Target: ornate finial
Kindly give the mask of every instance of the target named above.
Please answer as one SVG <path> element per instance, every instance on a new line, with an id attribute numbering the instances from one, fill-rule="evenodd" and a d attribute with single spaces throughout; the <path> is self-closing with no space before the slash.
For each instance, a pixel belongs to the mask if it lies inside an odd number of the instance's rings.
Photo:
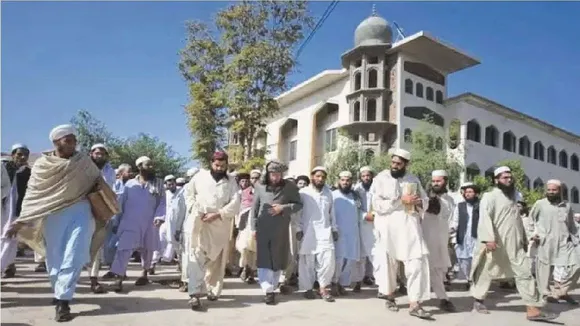
<path id="1" fill-rule="evenodd" d="M 372 12 L 371 16 L 377 16 L 376 7 L 376 6 L 374 3 L 372 6 Z"/>

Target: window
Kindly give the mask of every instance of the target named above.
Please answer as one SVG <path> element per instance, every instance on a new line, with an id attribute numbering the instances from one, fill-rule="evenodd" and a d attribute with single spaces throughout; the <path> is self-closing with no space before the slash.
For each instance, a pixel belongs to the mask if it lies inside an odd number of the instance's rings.
<path id="1" fill-rule="evenodd" d="M 571 161 L 570 166 L 571 164 L 571 169 L 575 171 L 579 171 L 580 169 L 579 159 L 577 155 L 576 154 L 572 154 L 570 161 Z"/>
<path id="2" fill-rule="evenodd" d="M 355 73 L 354 89 L 355 91 L 360 89 L 361 87 L 361 76 L 360 72 L 359 72 Z"/>
<path id="3" fill-rule="evenodd" d="M 365 154 L 366 161 L 369 162 L 371 161 L 375 154 L 373 150 L 371 149 L 366 149 L 364 154 Z"/>
<path id="4" fill-rule="evenodd" d="M 377 87 L 378 79 L 378 75 L 377 70 L 373 69 L 370 69 L 368 72 L 369 77 L 368 78 L 368 88 L 375 88 Z"/>
<path id="5" fill-rule="evenodd" d="M 295 141 L 291 141 L 289 145 L 289 161 L 291 161 L 296 160 L 297 152 L 297 140 L 293 140 Z"/>
<path id="6" fill-rule="evenodd" d="M 498 147 L 498 131 L 496 127 L 492 125 L 488 126 L 485 130 L 485 144 L 489 146 L 496 147 Z"/>
<path id="7" fill-rule="evenodd" d="M 456 149 L 458 146 L 460 142 L 460 133 L 461 123 L 458 119 L 454 119 L 450 122 L 448 130 L 449 140 L 449 147 L 452 149 Z"/>
<path id="8" fill-rule="evenodd" d="M 561 186 L 562 198 L 563 200 L 568 201 L 569 199 L 569 194 L 567 186 L 566 186 L 563 182 Z"/>
<path id="9" fill-rule="evenodd" d="M 535 143 L 534 144 L 534 159 L 542 161 L 544 161 L 544 148 L 543 144 L 539 141 Z"/>
<path id="10" fill-rule="evenodd" d="M 416 86 L 416 92 L 415 92 L 417 97 L 421 97 L 422 99 L 423 95 L 423 85 L 421 83 L 417 83 Z"/>
<path id="11" fill-rule="evenodd" d="M 576 187 L 572 187 L 570 195 L 571 195 L 571 202 L 575 204 L 579 204 L 580 202 L 580 195 L 579 191 Z"/>
<path id="12" fill-rule="evenodd" d="M 519 139 L 519 155 L 530 157 L 531 155 L 531 144 L 527 136 L 525 136 Z"/>
<path id="13" fill-rule="evenodd" d="M 437 89 L 435 99 L 436 103 L 441 104 L 443 104 L 443 95 L 442 91 L 438 90 Z"/>
<path id="14" fill-rule="evenodd" d="M 353 120 L 356 121 L 360 121 L 360 101 L 359 103 L 358 101 L 354 103 L 354 113 Z"/>
<path id="15" fill-rule="evenodd" d="M 567 168 L 568 168 L 568 155 L 566 151 L 565 150 L 561 150 L 559 154 L 559 163 L 560 167 Z"/>
<path id="16" fill-rule="evenodd" d="M 376 121 L 376 99 L 368 99 L 367 104 L 367 112 L 366 121 Z"/>
<path id="17" fill-rule="evenodd" d="M 325 152 L 333 152 L 337 150 L 337 130 L 338 129 L 334 128 L 332 129 L 326 130 L 325 135 Z"/>
<path id="18" fill-rule="evenodd" d="M 547 150 L 547 162 L 552 164 L 557 165 L 556 151 L 554 147 L 552 146 L 550 146 Z"/>
<path id="19" fill-rule="evenodd" d="M 534 181 L 533 186 L 533 188 L 538 190 L 542 190 L 544 186 L 542 179 L 538 178 Z"/>
<path id="20" fill-rule="evenodd" d="M 383 99 L 382 104 L 382 121 L 389 121 L 389 104 L 387 99 Z"/>
<path id="21" fill-rule="evenodd" d="M 413 83 L 411 79 L 406 79 L 405 82 L 405 92 L 412 95 L 413 93 Z"/>
<path id="22" fill-rule="evenodd" d="M 467 139 L 473 141 L 477 142 L 481 142 L 481 130 L 480 126 L 476 120 L 469 120 L 467 124 Z"/>
<path id="23" fill-rule="evenodd" d="M 480 170 L 476 163 L 474 163 L 467 166 L 466 171 L 466 176 L 467 180 L 472 181 L 475 177 L 480 175 Z"/>
<path id="24" fill-rule="evenodd" d="M 529 190 L 530 188 L 530 180 L 527 175 L 524 175 L 524 187 Z"/>
<path id="25" fill-rule="evenodd" d="M 426 107 L 405 107 L 403 112 L 404 116 L 415 119 L 419 120 L 423 120 L 429 119 L 428 121 L 440 127 L 444 127 L 444 117 L 439 114 Z"/>
<path id="26" fill-rule="evenodd" d="M 507 151 L 515 153 L 516 151 L 516 138 L 514 134 L 510 131 L 506 132 L 504 132 L 503 137 L 503 149 Z"/>
<path id="27" fill-rule="evenodd" d="M 369 65 L 370 64 L 378 64 L 379 60 L 377 56 L 373 56 L 369 57 L 367 61 Z"/>
<path id="28" fill-rule="evenodd" d="M 404 141 L 408 143 L 412 143 L 412 133 L 411 129 L 408 128 L 404 130 Z"/>
<path id="29" fill-rule="evenodd" d="M 437 137 L 436 141 L 435 142 L 435 148 L 438 150 L 443 150 L 443 139 L 441 137 Z"/>
<path id="30" fill-rule="evenodd" d="M 426 99 L 430 101 L 433 101 L 434 99 L 434 93 L 433 88 L 429 87 L 426 87 Z"/>
<path id="31" fill-rule="evenodd" d="M 367 141 L 371 142 L 375 142 L 376 140 L 376 134 L 374 133 L 367 133 Z"/>

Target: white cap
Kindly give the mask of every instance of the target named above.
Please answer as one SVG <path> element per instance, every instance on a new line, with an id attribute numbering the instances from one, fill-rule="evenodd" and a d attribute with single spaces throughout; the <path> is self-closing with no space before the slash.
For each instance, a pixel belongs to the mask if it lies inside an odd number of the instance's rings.
<path id="1" fill-rule="evenodd" d="M 293 179 L 295 179 L 295 177 L 291 175 L 288 175 L 284 177 L 284 180 Z"/>
<path id="2" fill-rule="evenodd" d="M 103 144 L 102 143 L 98 143 L 98 144 L 93 145 L 90 150 L 91 152 L 96 149 L 100 148 L 106 150 L 104 151 L 108 151 L 107 147 Z"/>
<path id="3" fill-rule="evenodd" d="M 170 174 L 170 175 L 165 176 L 164 181 L 165 182 L 169 181 L 170 180 L 175 180 L 176 178 L 175 176 Z"/>
<path id="4" fill-rule="evenodd" d="M 49 135 L 49 139 L 52 141 L 56 141 L 66 136 L 71 134 L 76 136 L 76 131 L 74 127 L 72 125 L 68 124 L 64 124 L 56 127 L 52 129 Z"/>
<path id="5" fill-rule="evenodd" d="M 126 163 L 123 163 L 119 165 L 117 169 L 118 172 L 125 170 L 127 170 L 131 169 L 131 165 L 130 165 Z"/>
<path id="6" fill-rule="evenodd" d="M 255 174 L 257 174 L 261 176 L 261 174 L 262 174 L 260 170 L 255 169 L 251 171 L 250 174 L 250 175 Z"/>
<path id="7" fill-rule="evenodd" d="M 229 173 L 230 176 L 235 177 L 239 174 L 238 173 L 237 171 L 232 171 L 234 172 Z"/>
<path id="8" fill-rule="evenodd" d="M 511 169 L 509 167 L 505 166 L 501 166 L 494 170 L 494 176 L 496 177 L 502 173 L 507 172 L 511 172 Z"/>
<path id="9" fill-rule="evenodd" d="M 12 144 L 11 151 L 14 151 L 18 149 L 28 149 L 28 148 L 25 144 L 19 143 L 17 143 L 13 145 Z"/>
<path id="10" fill-rule="evenodd" d="M 546 185 L 552 184 L 557 186 L 560 187 L 562 183 L 561 182 L 560 180 L 555 179 L 551 179 L 546 182 Z"/>
<path id="11" fill-rule="evenodd" d="M 323 166 L 317 166 L 313 169 L 312 169 L 311 173 L 314 173 L 318 171 L 324 172 L 326 175 L 327 171 L 326 168 Z"/>
<path id="12" fill-rule="evenodd" d="M 148 157 L 146 156 L 142 156 L 138 158 L 135 163 L 136 166 L 140 166 L 139 165 L 149 161 L 150 161 L 152 160 Z"/>
<path id="13" fill-rule="evenodd" d="M 476 185 L 472 182 L 466 182 L 462 184 L 460 188 L 462 189 L 470 187 L 475 187 Z"/>
<path id="14" fill-rule="evenodd" d="M 395 149 L 391 152 L 391 156 L 397 156 L 409 161 L 411 160 L 411 156 L 410 152 L 407 151 L 399 148 L 400 149 Z"/>
<path id="15" fill-rule="evenodd" d="M 352 173 L 349 171 L 343 171 L 339 173 L 339 177 L 341 178 L 343 177 L 352 178 Z"/>
<path id="16" fill-rule="evenodd" d="M 189 169 L 188 169 L 186 173 L 187 176 L 191 178 L 192 177 L 199 172 L 199 168 L 193 167 Z"/>
<path id="17" fill-rule="evenodd" d="M 185 184 L 186 182 L 187 181 L 183 178 L 181 177 L 176 179 L 176 183 L 181 184 Z"/>
<path id="18" fill-rule="evenodd" d="M 432 177 L 447 177 L 448 175 L 446 171 L 444 170 L 434 170 L 432 173 Z"/>
<path id="19" fill-rule="evenodd" d="M 364 166 L 362 167 L 361 167 L 359 171 L 360 173 L 367 172 L 373 172 L 373 171 L 372 167 L 368 166 Z"/>

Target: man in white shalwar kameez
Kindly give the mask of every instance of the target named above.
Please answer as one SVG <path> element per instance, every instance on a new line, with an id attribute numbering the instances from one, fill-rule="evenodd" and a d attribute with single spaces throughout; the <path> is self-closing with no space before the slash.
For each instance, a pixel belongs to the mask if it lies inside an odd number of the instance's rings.
<path id="1" fill-rule="evenodd" d="M 297 240 L 301 242 L 299 252 L 299 290 L 306 291 L 304 295 L 308 299 L 315 299 L 313 288 L 314 282 L 318 281 L 322 298 L 328 302 L 335 302 L 328 288 L 331 283 L 335 268 L 335 247 L 334 243 L 339 237 L 333 207 L 333 198 L 331 190 L 325 184 L 327 173 L 324 167 L 318 166 L 311 171 L 311 185 L 300 190 L 301 199 L 303 206 L 301 217 L 297 226 Z"/>
<path id="2" fill-rule="evenodd" d="M 173 240 L 176 227 L 176 221 L 175 216 L 171 215 L 173 211 L 171 207 L 173 202 L 178 198 L 179 193 L 177 189 L 176 178 L 175 176 L 170 174 L 164 177 L 166 208 L 165 222 L 159 228 L 159 250 L 154 251 L 151 268 L 149 274 L 153 275 L 155 272 L 155 265 L 161 261 L 166 262 L 172 262 L 175 256 L 175 252 Z"/>
<path id="3" fill-rule="evenodd" d="M 342 171 L 339 175 L 338 189 L 333 191 L 333 209 L 335 213 L 336 223 L 340 236 L 335 243 L 335 254 L 336 258 L 335 271 L 333 278 L 332 291 L 335 296 L 347 294 L 345 287 L 351 286 L 351 279 L 360 258 L 360 247 L 361 245 L 359 224 L 361 219 L 362 213 L 360 209 L 361 205 L 361 200 L 357 192 L 352 189 L 352 173 L 348 171 Z"/>
<path id="4" fill-rule="evenodd" d="M 175 238 L 180 244 L 181 280 L 182 284 L 179 289 L 180 292 L 188 292 L 188 284 L 189 276 L 188 272 L 189 256 L 193 251 L 191 244 L 191 236 L 193 229 L 193 220 L 192 215 L 189 210 L 193 205 L 192 201 L 193 197 L 189 196 L 190 188 L 186 184 L 182 190 L 182 195 L 176 204 L 177 206 L 177 227 Z M 190 168 L 186 173 L 188 183 L 192 181 L 195 176 L 199 171 L 199 168 Z"/>
<path id="5" fill-rule="evenodd" d="M 373 249 L 373 262 L 375 279 L 379 287 L 379 292 L 387 295 L 386 302 L 387 308 L 392 311 L 398 311 L 394 296 L 397 284 L 396 280 L 398 265 L 397 261 L 402 261 L 404 265 L 410 308 L 410 315 L 428 320 L 432 316 L 421 307 L 420 303 L 430 299 L 430 286 L 428 251 L 421 227 L 421 216 L 428 203 L 428 198 L 418 178 L 407 171 L 412 156 L 408 151 L 401 149 L 396 149 L 391 152 L 392 157 L 390 169 L 383 171 L 376 176 L 371 187 L 372 204 L 375 214 L 376 245 Z"/>
<path id="6" fill-rule="evenodd" d="M 199 298 L 207 294 L 208 300 L 213 301 L 217 300 L 222 290 L 226 264 L 229 254 L 228 250 L 232 228 L 232 224 L 235 214 L 239 211 L 240 203 L 239 189 L 234 177 L 227 175 L 228 157 L 224 152 L 215 152 L 212 157 L 210 170 L 202 170 L 186 185 L 188 189 L 186 203 L 193 204 L 188 209 L 193 225 L 191 240 L 192 251 L 189 256 L 188 271 L 188 292 L 191 298 L 189 302 L 192 310 L 197 311 L 205 310 Z"/>
<path id="7" fill-rule="evenodd" d="M 368 166 L 360 167 L 360 182 L 354 188 L 360 198 L 361 204 L 362 218 L 360 224 L 361 254 L 361 259 L 357 262 L 355 271 L 351 280 L 356 283 L 352 291 L 359 292 L 363 283 L 370 286 L 374 284 L 373 269 L 371 259 L 372 249 L 375 243 L 374 228 L 374 213 L 372 209 L 370 190 L 373 181 L 374 175 L 372 168 Z"/>
<path id="8" fill-rule="evenodd" d="M 423 230 L 423 234 L 429 251 L 430 284 L 436 296 L 440 301 L 440 308 L 445 311 L 452 312 L 456 310 L 446 293 L 445 284 L 446 274 L 451 264 L 448 247 L 450 226 L 452 215 L 455 208 L 455 204 L 453 198 L 447 194 L 447 186 L 448 176 L 446 171 L 442 170 L 436 170 L 432 172 L 432 177 L 428 208 L 423 215 L 423 220 L 421 224 Z"/>

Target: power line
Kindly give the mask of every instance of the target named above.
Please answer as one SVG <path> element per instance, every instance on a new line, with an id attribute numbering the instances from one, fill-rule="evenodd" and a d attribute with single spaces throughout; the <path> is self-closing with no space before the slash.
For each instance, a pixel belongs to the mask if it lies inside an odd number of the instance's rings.
<path id="1" fill-rule="evenodd" d="M 325 21 L 336 7 L 340 1 L 336 0 L 331 2 L 322 15 L 315 26 L 311 31 L 307 37 L 302 43 L 298 49 L 296 55 L 296 59 L 298 59 L 300 55 L 310 41 L 313 37 L 316 32 L 318 31 Z"/>

